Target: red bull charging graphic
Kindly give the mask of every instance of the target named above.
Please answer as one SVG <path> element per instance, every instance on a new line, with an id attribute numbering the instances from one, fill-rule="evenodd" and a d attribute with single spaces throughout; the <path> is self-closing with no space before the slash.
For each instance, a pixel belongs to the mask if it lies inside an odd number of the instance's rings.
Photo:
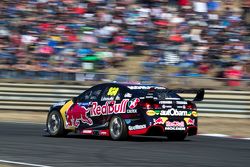
<path id="1" fill-rule="evenodd" d="M 85 123 L 89 125 L 92 125 L 93 123 L 92 119 L 87 116 L 88 111 L 89 112 L 84 106 L 75 105 L 69 109 L 66 113 L 66 127 L 71 127 L 69 126 L 78 127 L 80 124 L 80 120 L 83 123 Z"/>

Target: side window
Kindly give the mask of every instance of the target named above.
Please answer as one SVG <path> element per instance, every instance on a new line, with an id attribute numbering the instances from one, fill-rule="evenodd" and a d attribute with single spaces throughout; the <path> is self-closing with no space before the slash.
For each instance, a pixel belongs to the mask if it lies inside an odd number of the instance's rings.
<path id="1" fill-rule="evenodd" d="M 110 88 L 110 86 L 106 88 L 103 93 L 101 99 L 101 101 L 107 101 L 116 100 L 118 101 L 122 99 L 122 96 L 120 88 L 115 86 L 111 86 Z"/>
<path id="2" fill-rule="evenodd" d="M 121 91 L 119 91 L 116 96 L 115 99 L 117 101 L 118 101 L 122 100 L 122 95 Z"/>
<path id="3" fill-rule="evenodd" d="M 90 90 L 88 90 L 84 92 L 78 96 L 77 101 L 78 102 L 82 102 L 86 100 L 89 100 L 90 99 L 90 95 L 92 91 Z"/>
<path id="4" fill-rule="evenodd" d="M 97 100 L 99 96 L 100 95 L 102 90 L 100 89 L 95 89 L 97 90 L 93 90 L 90 96 L 90 100 Z"/>
<path id="5" fill-rule="evenodd" d="M 94 88 L 90 89 L 84 92 L 80 95 L 79 96 L 77 101 L 80 102 L 88 101 L 92 101 L 97 100 L 99 95 L 100 95 L 102 90 L 99 88 Z"/>

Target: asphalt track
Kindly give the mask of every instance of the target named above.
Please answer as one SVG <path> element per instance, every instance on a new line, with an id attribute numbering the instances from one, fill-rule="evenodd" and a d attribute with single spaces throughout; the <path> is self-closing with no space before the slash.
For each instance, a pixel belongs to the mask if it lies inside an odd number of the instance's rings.
<path id="1" fill-rule="evenodd" d="M 246 140 L 219 138 L 200 136 L 189 137 L 184 142 L 176 142 L 168 141 L 164 138 L 157 138 L 135 137 L 129 139 L 129 141 L 113 141 L 107 138 L 91 137 L 74 135 L 70 135 L 65 138 L 54 138 L 46 136 L 43 130 L 45 125 L 12 123 L 0 123 L 0 160 L 14 161 L 59 167 L 66 166 L 71 167 L 78 166 L 141 166 L 145 167 L 158 166 L 177 166 L 198 167 L 202 166 L 207 167 L 217 167 L 221 166 L 226 167 L 245 167 L 250 165 L 250 141 Z"/>

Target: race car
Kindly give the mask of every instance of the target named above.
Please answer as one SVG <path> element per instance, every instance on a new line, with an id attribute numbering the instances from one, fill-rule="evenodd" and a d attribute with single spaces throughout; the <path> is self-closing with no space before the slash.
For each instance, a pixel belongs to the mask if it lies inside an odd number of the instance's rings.
<path id="1" fill-rule="evenodd" d="M 157 85 L 126 84 L 120 83 L 104 83 L 93 86 L 82 93 L 78 96 L 68 100 L 57 103 L 50 107 L 46 123 L 46 129 L 50 136 L 62 136 L 66 135 L 70 132 L 73 132 L 84 135 L 107 136 L 111 137 L 114 140 L 126 140 L 129 136 L 138 135 L 143 135 L 166 136 L 170 140 L 184 140 L 186 136 L 196 135 L 198 123 L 197 120 L 197 109 L 194 101 L 202 101 L 204 96 L 204 89 L 195 90 L 191 90 L 191 93 L 195 91 L 196 95 L 193 101 L 185 100 L 177 94 L 188 92 L 181 90 L 173 90 Z"/>

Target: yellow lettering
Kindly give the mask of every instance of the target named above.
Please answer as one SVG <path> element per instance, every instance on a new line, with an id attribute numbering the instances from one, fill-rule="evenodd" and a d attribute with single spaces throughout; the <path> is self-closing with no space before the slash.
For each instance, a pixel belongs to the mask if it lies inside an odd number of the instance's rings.
<path id="1" fill-rule="evenodd" d="M 119 90 L 119 88 L 115 87 L 110 87 L 108 92 L 107 95 L 110 96 L 116 96 Z"/>

